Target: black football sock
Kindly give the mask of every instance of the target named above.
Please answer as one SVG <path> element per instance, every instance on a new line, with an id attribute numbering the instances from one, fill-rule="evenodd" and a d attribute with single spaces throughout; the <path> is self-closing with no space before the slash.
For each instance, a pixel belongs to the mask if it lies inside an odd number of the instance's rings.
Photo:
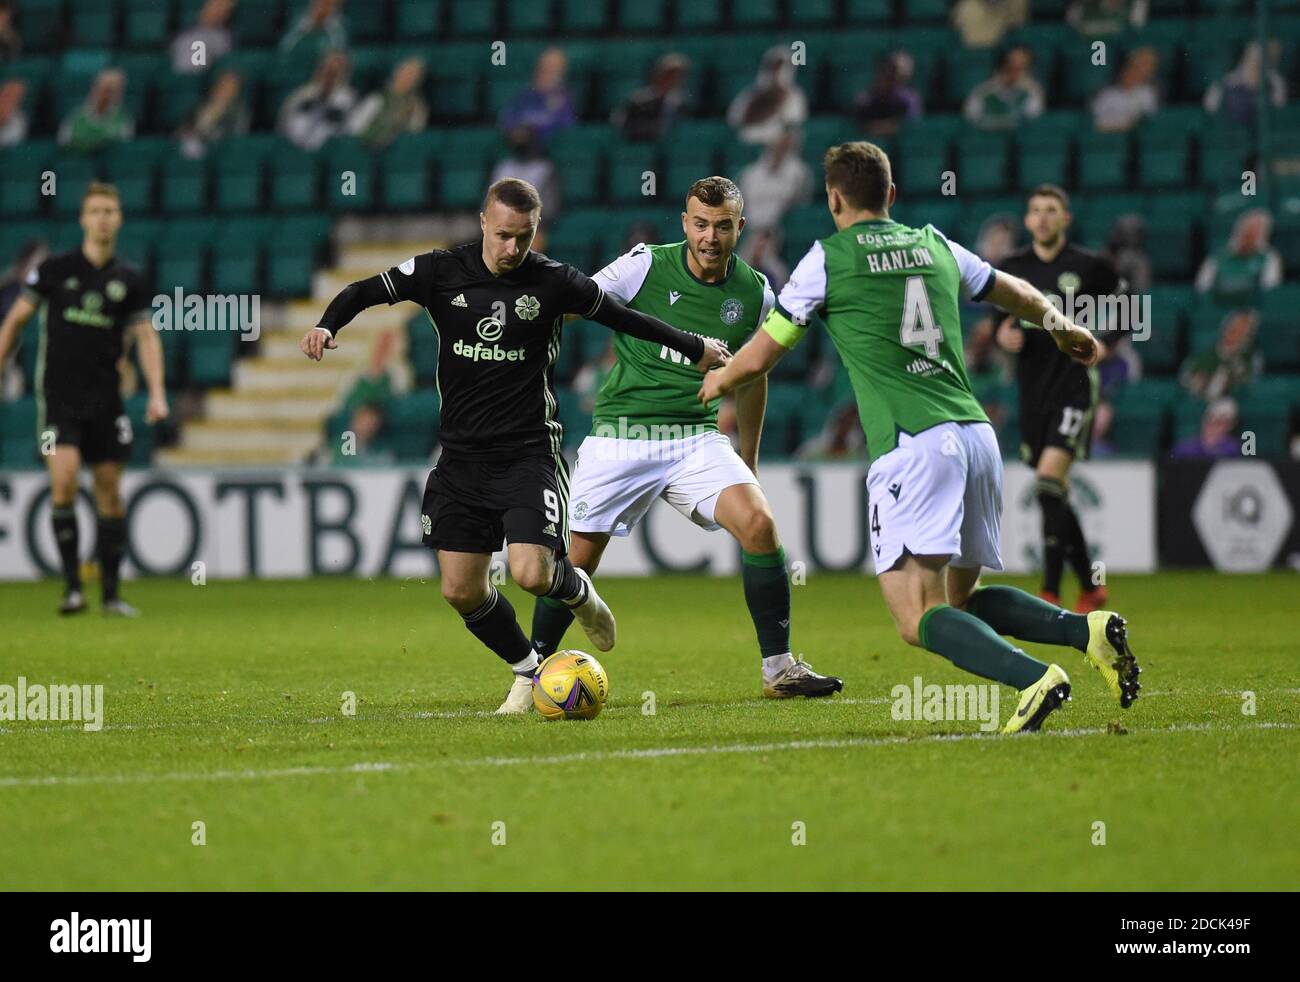
<path id="1" fill-rule="evenodd" d="M 945 604 L 928 609 L 919 622 L 919 636 L 923 647 L 946 658 L 958 667 L 975 675 L 1023 690 L 1041 678 L 1048 667 L 1007 642 L 981 619 Z"/>
<path id="2" fill-rule="evenodd" d="M 1038 477 L 1035 487 L 1042 514 L 1042 535 L 1044 549 L 1042 591 L 1059 596 L 1064 562 L 1064 524 L 1063 509 L 1068 506 L 1066 486 L 1054 478 Z"/>
<path id="3" fill-rule="evenodd" d="M 742 550 L 742 579 L 745 598 L 755 629 L 762 659 L 790 653 L 791 590 L 786 567 L 786 558 L 782 546 L 769 553 L 750 553 Z"/>
<path id="4" fill-rule="evenodd" d="M 568 556 L 557 557 L 551 587 L 543 596 L 559 601 L 571 608 L 579 606 L 586 602 L 588 595 L 587 585 L 578 573 Z"/>
<path id="5" fill-rule="evenodd" d="M 573 610 L 561 601 L 548 597 L 538 597 L 535 603 L 532 627 L 532 645 L 538 656 L 544 658 L 555 652 L 558 648 L 574 618 Z"/>
<path id="6" fill-rule="evenodd" d="M 1065 547 L 1065 555 L 1083 590 L 1087 591 L 1095 588 L 1097 584 L 1093 582 L 1091 560 L 1086 542 L 1077 515 L 1067 499 L 1063 504 L 1063 540 Z"/>
<path id="7" fill-rule="evenodd" d="M 488 597 L 480 607 L 471 613 L 461 615 L 471 633 L 511 667 L 525 662 L 534 656 L 529 641 L 518 624 L 514 610 L 508 599 L 492 586 Z"/>
<path id="8" fill-rule="evenodd" d="M 67 592 L 82 590 L 79 566 L 79 534 L 74 505 L 52 508 L 52 526 L 59 554 Z"/>
<path id="9" fill-rule="evenodd" d="M 973 592 L 965 608 L 967 612 L 984 622 L 1000 635 L 1007 635 L 1026 642 L 1070 646 L 1086 652 L 1089 639 L 1088 615 L 1072 613 L 1014 587 L 1003 585 L 993 585 L 979 588 Z"/>
<path id="10" fill-rule="evenodd" d="M 99 516 L 97 524 L 97 547 L 101 578 L 101 592 L 103 601 L 107 603 L 118 599 L 119 581 L 119 572 L 126 545 L 125 520 L 120 517 L 111 517 Z"/>

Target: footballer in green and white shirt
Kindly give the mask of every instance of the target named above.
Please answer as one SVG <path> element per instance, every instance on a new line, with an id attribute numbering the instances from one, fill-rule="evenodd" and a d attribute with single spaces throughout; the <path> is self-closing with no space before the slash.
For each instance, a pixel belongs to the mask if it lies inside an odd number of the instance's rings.
<path id="1" fill-rule="evenodd" d="M 764 325 L 724 368 L 706 375 L 698 395 L 703 404 L 763 376 L 806 333 L 814 311 L 819 314 L 850 375 L 868 444 L 869 532 L 881 591 L 904 641 L 945 657 L 964 670 L 1016 688 L 1021 694 L 1004 732 L 1033 731 L 1071 695 L 1069 678 L 1060 666 L 1041 663 L 1001 637 L 1076 647 L 1100 673 L 1124 709 L 1137 697 L 1139 668 L 1128 644 L 1125 620 L 1110 610 L 1077 615 L 1008 585 L 978 587 L 981 568 L 1001 569 L 1002 462 L 994 431 L 973 394 L 964 362 L 958 305 L 960 293 L 987 300 L 1038 327 L 1046 327 L 1060 349 L 1086 366 L 1095 363 L 1101 352 L 1094 337 L 1058 312 L 1034 286 L 991 266 L 929 225 L 915 229 L 888 217 L 896 195 L 888 156 L 872 143 L 854 142 L 832 147 L 825 156 L 825 193 L 837 233 L 816 241 L 797 266 Z"/>
<path id="2" fill-rule="evenodd" d="M 698 402 L 699 374 L 679 354 L 659 344 L 618 335 L 614 340 L 616 361 L 598 391 L 591 433 L 580 446 L 569 498 L 570 556 L 576 566 L 593 575 L 611 536 L 627 536 L 660 497 L 690 521 L 710 531 L 725 527 L 741 545 L 744 594 L 756 631 L 762 662 L 764 695 L 771 698 L 828 696 L 842 689 L 841 679 L 819 675 L 792 654 L 790 640 L 790 587 L 785 558 L 767 501 L 755 477 L 767 392 L 765 378 L 740 389 L 735 396 L 741 452 L 717 429 L 720 398 Z M 683 220 L 684 241 L 662 245 L 638 245 L 592 277 L 609 294 L 630 308 L 665 320 L 679 328 L 738 347 L 764 322 L 776 299 L 765 277 L 733 254 L 744 224 L 742 195 L 732 180 L 714 176 L 695 182 L 688 192 Z M 574 616 L 566 607 L 542 599 L 535 605 L 533 646 L 542 658 L 556 650 Z"/>

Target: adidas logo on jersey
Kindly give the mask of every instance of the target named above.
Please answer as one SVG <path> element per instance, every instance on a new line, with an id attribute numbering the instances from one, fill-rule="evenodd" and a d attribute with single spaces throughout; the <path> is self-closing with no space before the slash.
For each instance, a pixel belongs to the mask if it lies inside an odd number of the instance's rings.
<path id="1" fill-rule="evenodd" d="M 555 524 L 552 522 L 546 525 L 543 530 L 543 534 L 559 537 Z"/>
<path id="2" fill-rule="evenodd" d="M 467 308 L 467 303 L 462 292 L 450 301 L 452 306 Z"/>

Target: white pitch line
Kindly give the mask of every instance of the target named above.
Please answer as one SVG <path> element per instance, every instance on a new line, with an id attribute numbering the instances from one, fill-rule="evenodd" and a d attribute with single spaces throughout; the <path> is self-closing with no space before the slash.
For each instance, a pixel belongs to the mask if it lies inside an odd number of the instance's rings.
<path id="1" fill-rule="evenodd" d="M 612 760 L 634 760 L 722 754 L 745 754 L 992 740 L 1003 739 L 998 733 L 967 732 L 916 737 L 896 736 L 806 740 L 749 744 L 687 746 L 601 751 L 583 751 L 567 754 L 469 758 L 414 762 L 359 762 L 348 765 L 305 766 L 262 770 L 230 770 L 152 774 L 16 776 L 0 777 L 0 787 L 39 787 L 89 785 L 118 785 L 200 781 L 235 781 L 368 773 L 382 773 L 455 767 L 539 766 Z M 1259 730 L 1268 731 L 1296 729 L 1300 724 L 1280 722 L 1261 722 L 1238 726 L 1217 726 L 1208 723 L 1176 724 L 1167 727 L 1128 730 L 1131 735 L 1187 732 Z M 1109 734 L 1107 728 L 1075 728 L 1039 732 L 1041 738 L 1075 738 Z"/>

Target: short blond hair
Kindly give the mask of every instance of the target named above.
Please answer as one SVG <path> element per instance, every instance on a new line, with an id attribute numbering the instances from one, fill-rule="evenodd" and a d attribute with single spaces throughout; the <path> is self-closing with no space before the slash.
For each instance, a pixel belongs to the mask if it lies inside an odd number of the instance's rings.
<path id="1" fill-rule="evenodd" d="M 111 183 L 95 180 L 88 185 L 83 195 L 82 202 L 82 207 L 84 208 L 86 201 L 92 197 L 99 196 L 103 196 L 112 198 L 120 204 L 120 195 L 116 186 Z"/>

